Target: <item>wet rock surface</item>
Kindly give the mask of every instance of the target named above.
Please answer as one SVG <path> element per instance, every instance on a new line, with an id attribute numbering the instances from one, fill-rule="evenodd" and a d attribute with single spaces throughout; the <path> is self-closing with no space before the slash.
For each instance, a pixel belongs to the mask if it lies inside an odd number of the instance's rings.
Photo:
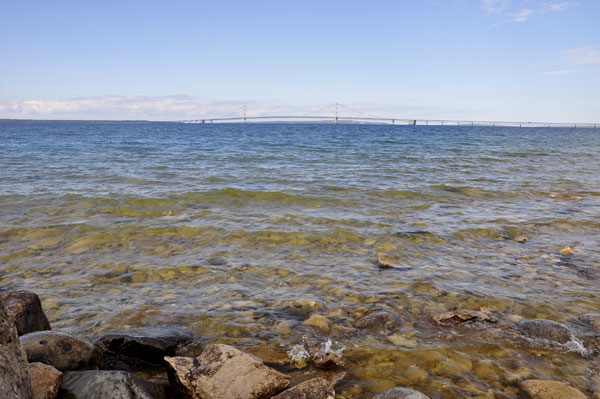
<path id="1" fill-rule="evenodd" d="M 600 332 L 600 313 L 589 313 L 582 315 L 580 318 L 580 320 L 592 326 L 599 332 Z"/>
<path id="2" fill-rule="evenodd" d="M 62 373 L 52 366 L 37 362 L 29 364 L 28 369 L 31 379 L 35 399 L 54 399 L 57 397 L 58 391 L 63 381 L 63 373 Z"/>
<path id="3" fill-rule="evenodd" d="M 2 299 L 0 299 L 0 398 L 13 399 L 28 399 L 33 398 L 33 392 L 31 384 L 31 380 L 27 368 L 27 358 L 19 342 L 17 331 L 12 318 L 9 314 Z"/>
<path id="4" fill-rule="evenodd" d="M 335 399 L 335 391 L 331 382 L 322 377 L 318 377 L 303 382 L 279 394 L 272 397 L 274 399 Z"/>
<path id="5" fill-rule="evenodd" d="M 104 399 L 109 398 L 132 399 L 166 399 L 166 394 L 163 386 L 143 379 L 137 375 L 123 371 L 109 371 L 87 370 L 85 371 L 74 371 L 65 373 L 64 377 L 64 381 L 59 391 L 58 399 Z"/>
<path id="6" fill-rule="evenodd" d="M 393 388 L 380 393 L 372 397 L 372 399 L 429 399 L 429 397 L 425 395 L 418 391 L 407 388 Z"/>
<path id="7" fill-rule="evenodd" d="M 518 322 L 515 327 L 518 331 L 530 338 L 542 339 L 556 342 L 563 344 L 571 340 L 573 336 L 571 330 L 565 326 L 552 320 L 538 319 L 526 319 Z"/>
<path id="8" fill-rule="evenodd" d="M 458 323 L 466 323 L 483 322 L 496 323 L 498 320 L 487 312 L 462 309 L 461 310 L 457 310 L 443 313 L 433 316 L 433 318 L 438 324 L 445 325 L 450 325 Z"/>
<path id="9" fill-rule="evenodd" d="M 192 333 L 184 329 L 169 327 L 167 328 L 149 328 L 117 333 L 109 333 L 101 335 L 94 340 L 94 344 L 99 347 L 103 355 L 104 369 L 113 370 L 133 371 L 159 368 L 164 362 L 164 356 L 174 356 L 178 347 L 192 340 Z"/>
<path id="10" fill-rule="evenodd" d="M 353 325 L 356 328 L 362 329 L 385 330 L 391 330 L 395 328 L 398 324 L 395 318 L 390 314 L 386 312 L 374 312 L 359 319 L 354 322 Z"/>
<path id="11" fill-rule="evenodd" d="M 196 358 L 178 357 L 165 357 L 168 368 L 169 380 L 178 394 L 196 399 L 215 399 L 222 398 L 255 399 L 267 398 L 283 390 L 291 381 L 290 377 L 264 365 L 262 360 L 255 356 L 243 352 L 229 345 L 217 344 L 208 344 L 201 355 Z"/>
<path id="12" fill-rule="evenodd" d="M 4 300 L 6 306 L 9 314 L 14 318 L 15 323 L 19 336 L 36 331 L 50 330 L 51 326 L 42 308 L 41 302 L 39 298 L 35 293 L 22 291 L 11 291 L 9 292 L 0 292 L 0 300 Z"/>
<path id="13" fill-rule="evenodd" d="M 100 368 L 102 358 L 100 350 L 94 345 L 81 339 L 66 333 L 54 331 L 43 331 L 27 334 L 21 337 L 21 342 L 30 362 L 39 362 L 51 365 L 60 371 L 90 370 Z"/>
<path id="14" fill-rule="evenodd" d="M 521 383 L 521 388 L 528 394 L 531 399 L 587 399 L 586 395 L 576 389 L 571 387 L 564 383 L 558 381 L 536 380 L 526 380 Z"/>

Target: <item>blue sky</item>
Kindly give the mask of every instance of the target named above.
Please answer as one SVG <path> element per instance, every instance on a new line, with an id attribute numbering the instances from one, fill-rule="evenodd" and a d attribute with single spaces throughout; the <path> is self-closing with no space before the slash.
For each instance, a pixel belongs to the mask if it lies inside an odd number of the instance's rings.
<path id="1" fill-rule="evenodd" d="M 528 0 L 264 1 L 60 1 L 2 1 L 0 17 L 0 118 L 151 119 L 184 119 L 237 114 L 246 103 L 249 115 L 277 113 L 307 113 L 337 101 L 370 115 L 415 118 L 456 118 L 480 120 L 520 120 L 600 122 L 600 0 Z"/>

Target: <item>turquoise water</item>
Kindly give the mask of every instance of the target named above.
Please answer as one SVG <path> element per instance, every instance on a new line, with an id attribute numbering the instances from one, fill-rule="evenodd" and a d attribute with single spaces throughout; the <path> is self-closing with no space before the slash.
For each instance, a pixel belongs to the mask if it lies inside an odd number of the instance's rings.
<path id="1" fill-rule="evenodd" d="M 507 397 L 517 397 L 512 375 L 561 379 L 585 390 L 586 373 L 598 368 L 597 358 L 514 341 L 512 337 L 459 332 L 432 324 L 431 315 L 459 308 L 492 310 L 500 320 L 500 328 L 509 329 L 518 318 L 547 318 L 562 322 L 599 309 L 600 229 L 600 133 L 593 129 L 286 124 L 58 123 L 0 124 L 0 288 L 33 290 L 40 295 L 54 328 L 70 330 L 92 337 L 98 333 L 151 324 L 177 324 L 193 330 L 199 338 L 196 346 L 213 341 L 232 343 L 271 361 L 287 359 L 287 351 L 307 334 L 321 340 L 331 337 L 345 346 L 350 378 L 342 385 L 340 396 L 354 399 L 399 384 L 415 387 L 434 397 Z M 351 326 L 359 317 L 375 311 L 387 311 L 399 317 L 395 331 L 340 333 L 338 326 Z M 376 258 L 383 257 L 402 266 L 397 269 L 379 269 Z M 570 256 L 558 252 L 566 246 L 573 248 Z"/>

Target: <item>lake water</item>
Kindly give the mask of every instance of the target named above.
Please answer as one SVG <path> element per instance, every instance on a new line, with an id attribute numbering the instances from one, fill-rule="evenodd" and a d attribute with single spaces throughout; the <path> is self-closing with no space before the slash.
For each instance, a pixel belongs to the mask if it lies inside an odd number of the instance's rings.
<path id="1" fill-rule="evenodd" d="M 92 338 L 100 333 L 150 325 L 178 325 L 192 330 L 197 338 L 187 353 L 196 355 L 205 342 L 231 343 L 272 363 L 287 360 L 287 352 L 305 339 L 336 341 L 343 350 L 348 375 L 338 390 L 338 398 L 361 398 L 394 386 L 410 386 L 436 398 L 517 398 L 516 380 L 527 378 L 557 379 L 586 391 L 592 374 L 600 370 L 598 356 L 569 347 L 522 339 L 511 331 L 520 318 L 544 318 L 564 323 L 600 309 L 600 131 L 592 129 L 282 124 L 79 123 L 0 123 L 0 289 L 27 289 L 39 294 L 54 329 L 70 331 Z M 495 325 L 438 326 L 431 316 L 456 309 L 485 310 L 499 319 Z M 392 327 L 352 330 L 358 319 L 374 312 L 385 312 L 395 319 Z M 312 367 L 291 372 L 299 379 L 320 372 Z M 378 256 L 397 264 L 398 269 L 379 268 Z M 559 252 L 570 245 L 572 255 Z"/>

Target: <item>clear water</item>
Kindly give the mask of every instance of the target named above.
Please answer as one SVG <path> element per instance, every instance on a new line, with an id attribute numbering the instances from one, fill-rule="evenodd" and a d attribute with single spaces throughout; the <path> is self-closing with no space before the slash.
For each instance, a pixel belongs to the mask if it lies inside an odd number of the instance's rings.
<path id="1" fill-rule="evenodd" d="M 91 336 L 141 325 L 176 324 L 193 330 L 199 339 L 188 349 L 193 355 L 205 341 L 232 343 L 271 362 L 286 361 L 288 351 L 308 336 L 325 341 L 331 337 L 343 346 L 349 375 L 337 391 L 340 398 L 360 398 L 400 384 L 418 389 L 434 398 L 492 397 L 517 398 L 516 381 L 523 378 L 560 379 L 586 392 L 592 372 L 600 370 L 598 358 L 538 343 L 524 342 L 507 333 L 519 318 L 546 318 L 561 322 L 600 310 L 600 131 L 591 129 L 281 124 L 207 125 L 166 123 L 35 123 L 0 125 L 0 289 L 27 289 L 39 293 L 53 327 Z M 497 326 L 472 328 L 436 326 L 430 316 L 450 309 L 491 310 L 500 321 Z M 392 331 L 341 331 L 373 311 L 386 311 L 399 319 Z M 380 269 L 376 263 L 380 255 L 402 266 L 397 269 Z M 312 367 L 292 372 L 298 379 L 319 372 Z M 571 256 L 558 252 L 567 245 L 574 249 Z"/>

